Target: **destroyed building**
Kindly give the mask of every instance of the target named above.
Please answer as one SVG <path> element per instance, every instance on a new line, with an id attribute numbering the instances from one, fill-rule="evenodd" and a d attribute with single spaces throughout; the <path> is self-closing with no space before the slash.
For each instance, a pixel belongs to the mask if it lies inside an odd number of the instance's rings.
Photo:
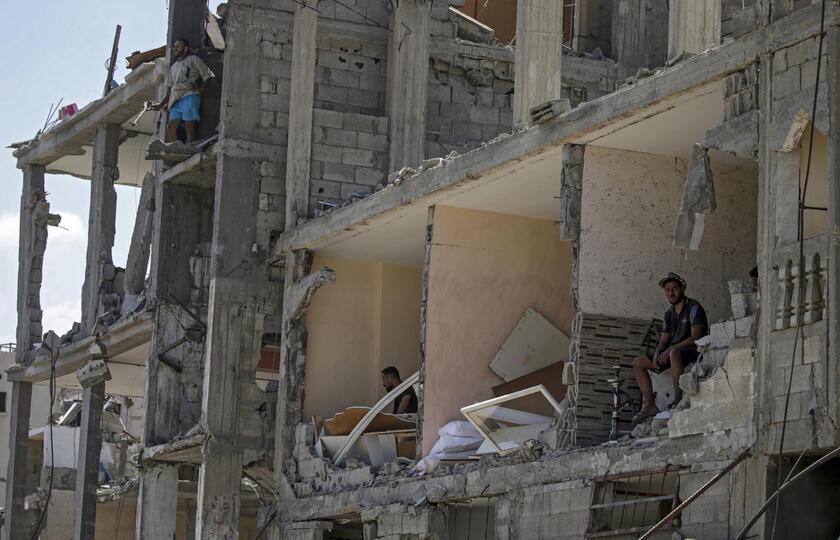
<path id="1" fill-rule="evenodd" d="M 26 499 L 56 477 L 53 464 L 29 443 L 32 384 L 82 388 L 73 515 L 45 512 L 78 538 L 114 537 L 100 525 L 104 494 L 99 477 L 105 393 L 142 397 L 141 448 L 125 476 L 123 514 L 137 538 L 440 539 L 637 538 L 805 538 L 838 537 L 840 414 L 840 242 L 840 6 L 833 0 L 518 0 L 513 45 L 461 10 L 464 0 L 232 0 L 213 16 L 199 0 L 169 0 L 168 44 L 186 37 L 217 76 L 204 90 L 197 145 L 148 145 L 163 134 L 164 114 L 141 114 L 145 102 L 161 98 L 169 58 L 142 63 L 115 89 L 15 150 L 22 177 L 16 364 L 9 369 L 10 452 L 4 525 L 6 538 L 30 538 L 44 511 Z M 631 360 L 651 348 L 665 303 L 655 283 L 670 270 L 681 274 L 709 314 L 711 336 L 702 358 L 679 379 L 686 396 L 674 411 L 633 427 L 629 407 L 614 412 L 613 383 L 638 400 Z M 51 215 L 43 181 L 53 171 L 90 180 L 90 222 L 82 319 L 75 330 L 42 328 L 39 289 Z M 115 182 L 136 186 L 141 200 L 127 261 L 113 261 Z M 390 415 L 394 397 L 412 386 L 419 400 L 416 415 Z M 384 398 L 379 375 L 386 366 L 398 367 L 405 380 Z M 672 395 L 667 376 L 654 380 L 658 401 Z"/>

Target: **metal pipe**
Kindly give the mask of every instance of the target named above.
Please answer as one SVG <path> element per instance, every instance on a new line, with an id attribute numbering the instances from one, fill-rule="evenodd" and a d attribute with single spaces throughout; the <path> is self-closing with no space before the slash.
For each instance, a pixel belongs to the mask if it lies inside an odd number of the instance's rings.
<path id="1" fill-rule="evenodd" d="M 665 525 L 682 512 L 682 510 L 727 474 L 742 461 L 750 456 L 751 450 L 748 448 L 743 452 L 730 464 L 702 486 L 661 520 L 639 538 L 639 540 L 643 540 L 651 537 L 653 533 Z"/>

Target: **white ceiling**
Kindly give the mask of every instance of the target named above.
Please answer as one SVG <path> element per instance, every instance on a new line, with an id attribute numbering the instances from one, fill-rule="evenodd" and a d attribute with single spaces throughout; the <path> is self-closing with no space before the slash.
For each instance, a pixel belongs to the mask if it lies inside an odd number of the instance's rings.
<path id="1" fill-rule="evenodd" d="M 456 186 L 414 201 L 410 204 L 372 219 L 356 227 L 354 233 L 348 238 L 338 239 L 314 250 L 320 254 L 354 260 L 373 261 L 412 266 L 422 265 L 425 246 L 425 232 L 429 207 L 436 204 L 552 220 L 557 220 L 560 171 L 562 160 L 562 147 L 555 147 L 546 151 L 509 164 L 482 177 L 478 180 L 466 181 Z"/>
<path id="2" fill-rule="evenodd" d="M 154 131 L 154 114 L 146 113 L 134 127 L 127 121 L 122 127 L 133 136 L 126 139 L 119 147 L 118 166 L 120 175 L 117 184 L 140 186 L 145 175 L 152 167 L 153 161 L 145 160 L 145 151 L 150 140 L 150 136 Z M 46 166 L 46 172 L 54 174 L 66 174 L 85 179 L 89 179 L 91 175 L 92 161 L 92 146 L 83 146 L 84 154 L 64 156 Z"/>
<path id="3" fill-rule="evenodd" d="M 620 129 L 587 141 L 589 145 L 689 159 L 693 143 L 703 143 L 706 131 L 723 121 L 724 95 L 722 82 L 715 82 L 701 87 L 674 99 L 665 109 L 647 117 L 640 115 L 643 119 Z M 719 152 L 712 151 L 712 163 L 738 165 L 744 165 L 745 160 Z"/>

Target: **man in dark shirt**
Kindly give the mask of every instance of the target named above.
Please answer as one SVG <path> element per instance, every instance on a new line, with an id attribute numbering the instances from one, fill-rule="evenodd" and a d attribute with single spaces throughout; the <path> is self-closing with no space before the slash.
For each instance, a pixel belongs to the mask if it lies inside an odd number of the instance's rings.
<path id="1" fill-rule="evenodd" d="M 671 307 L 665 314 L 659 343 L 652 355 L 634 358 L 634 373 L 644 398 L 643 410 L 633 419 L 635 423 L 656 414 L 658 410 L 654 402 L 651 379 L 648 370 L 661 372 L 670 367 L 675 396 L 670 406 L 674 406 L 681 400 L 682 392 L 679 386 L 679 377 L 683 373 L 684 367 L 697 359 L 698 353 L 695 341 L 708 334 L 708 323 L 705 311 L 698 301 L 685 297 L 686 282 L 680 276 L 674 273 L 669 274 L 658 283 L 663 289 Z"/>
<path id="2" fill-rule="evenodd" d="M 418 400 L 415 392 L 411 385 L 395 398 L 393 406 L 393 414 L 416 413 L 418 408 Z M 392 365 L 382 370 L 381 374 L 382 378 L 382 382 L 386 392 L 390 392 L 402 382 L 398 369 Z"/>

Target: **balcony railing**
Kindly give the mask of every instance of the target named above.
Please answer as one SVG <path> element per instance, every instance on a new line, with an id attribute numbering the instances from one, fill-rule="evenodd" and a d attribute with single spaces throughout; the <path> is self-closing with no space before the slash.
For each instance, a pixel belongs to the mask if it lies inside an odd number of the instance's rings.
<path id="1" fill-rule="evenodd" d="M 774 254 L 774 269 L 776 273 L 776 285 L 774 293 L 775 307 L 775 329 L 779 330 L 817 322 L 826 318 L 826 290 L 827 268 L 828 264 L 827 253 L 827 234 L 806 239 L 803 244 L 803 260 L 800 262 L 799 244 L 796 243 L 777 248 Z"/>

